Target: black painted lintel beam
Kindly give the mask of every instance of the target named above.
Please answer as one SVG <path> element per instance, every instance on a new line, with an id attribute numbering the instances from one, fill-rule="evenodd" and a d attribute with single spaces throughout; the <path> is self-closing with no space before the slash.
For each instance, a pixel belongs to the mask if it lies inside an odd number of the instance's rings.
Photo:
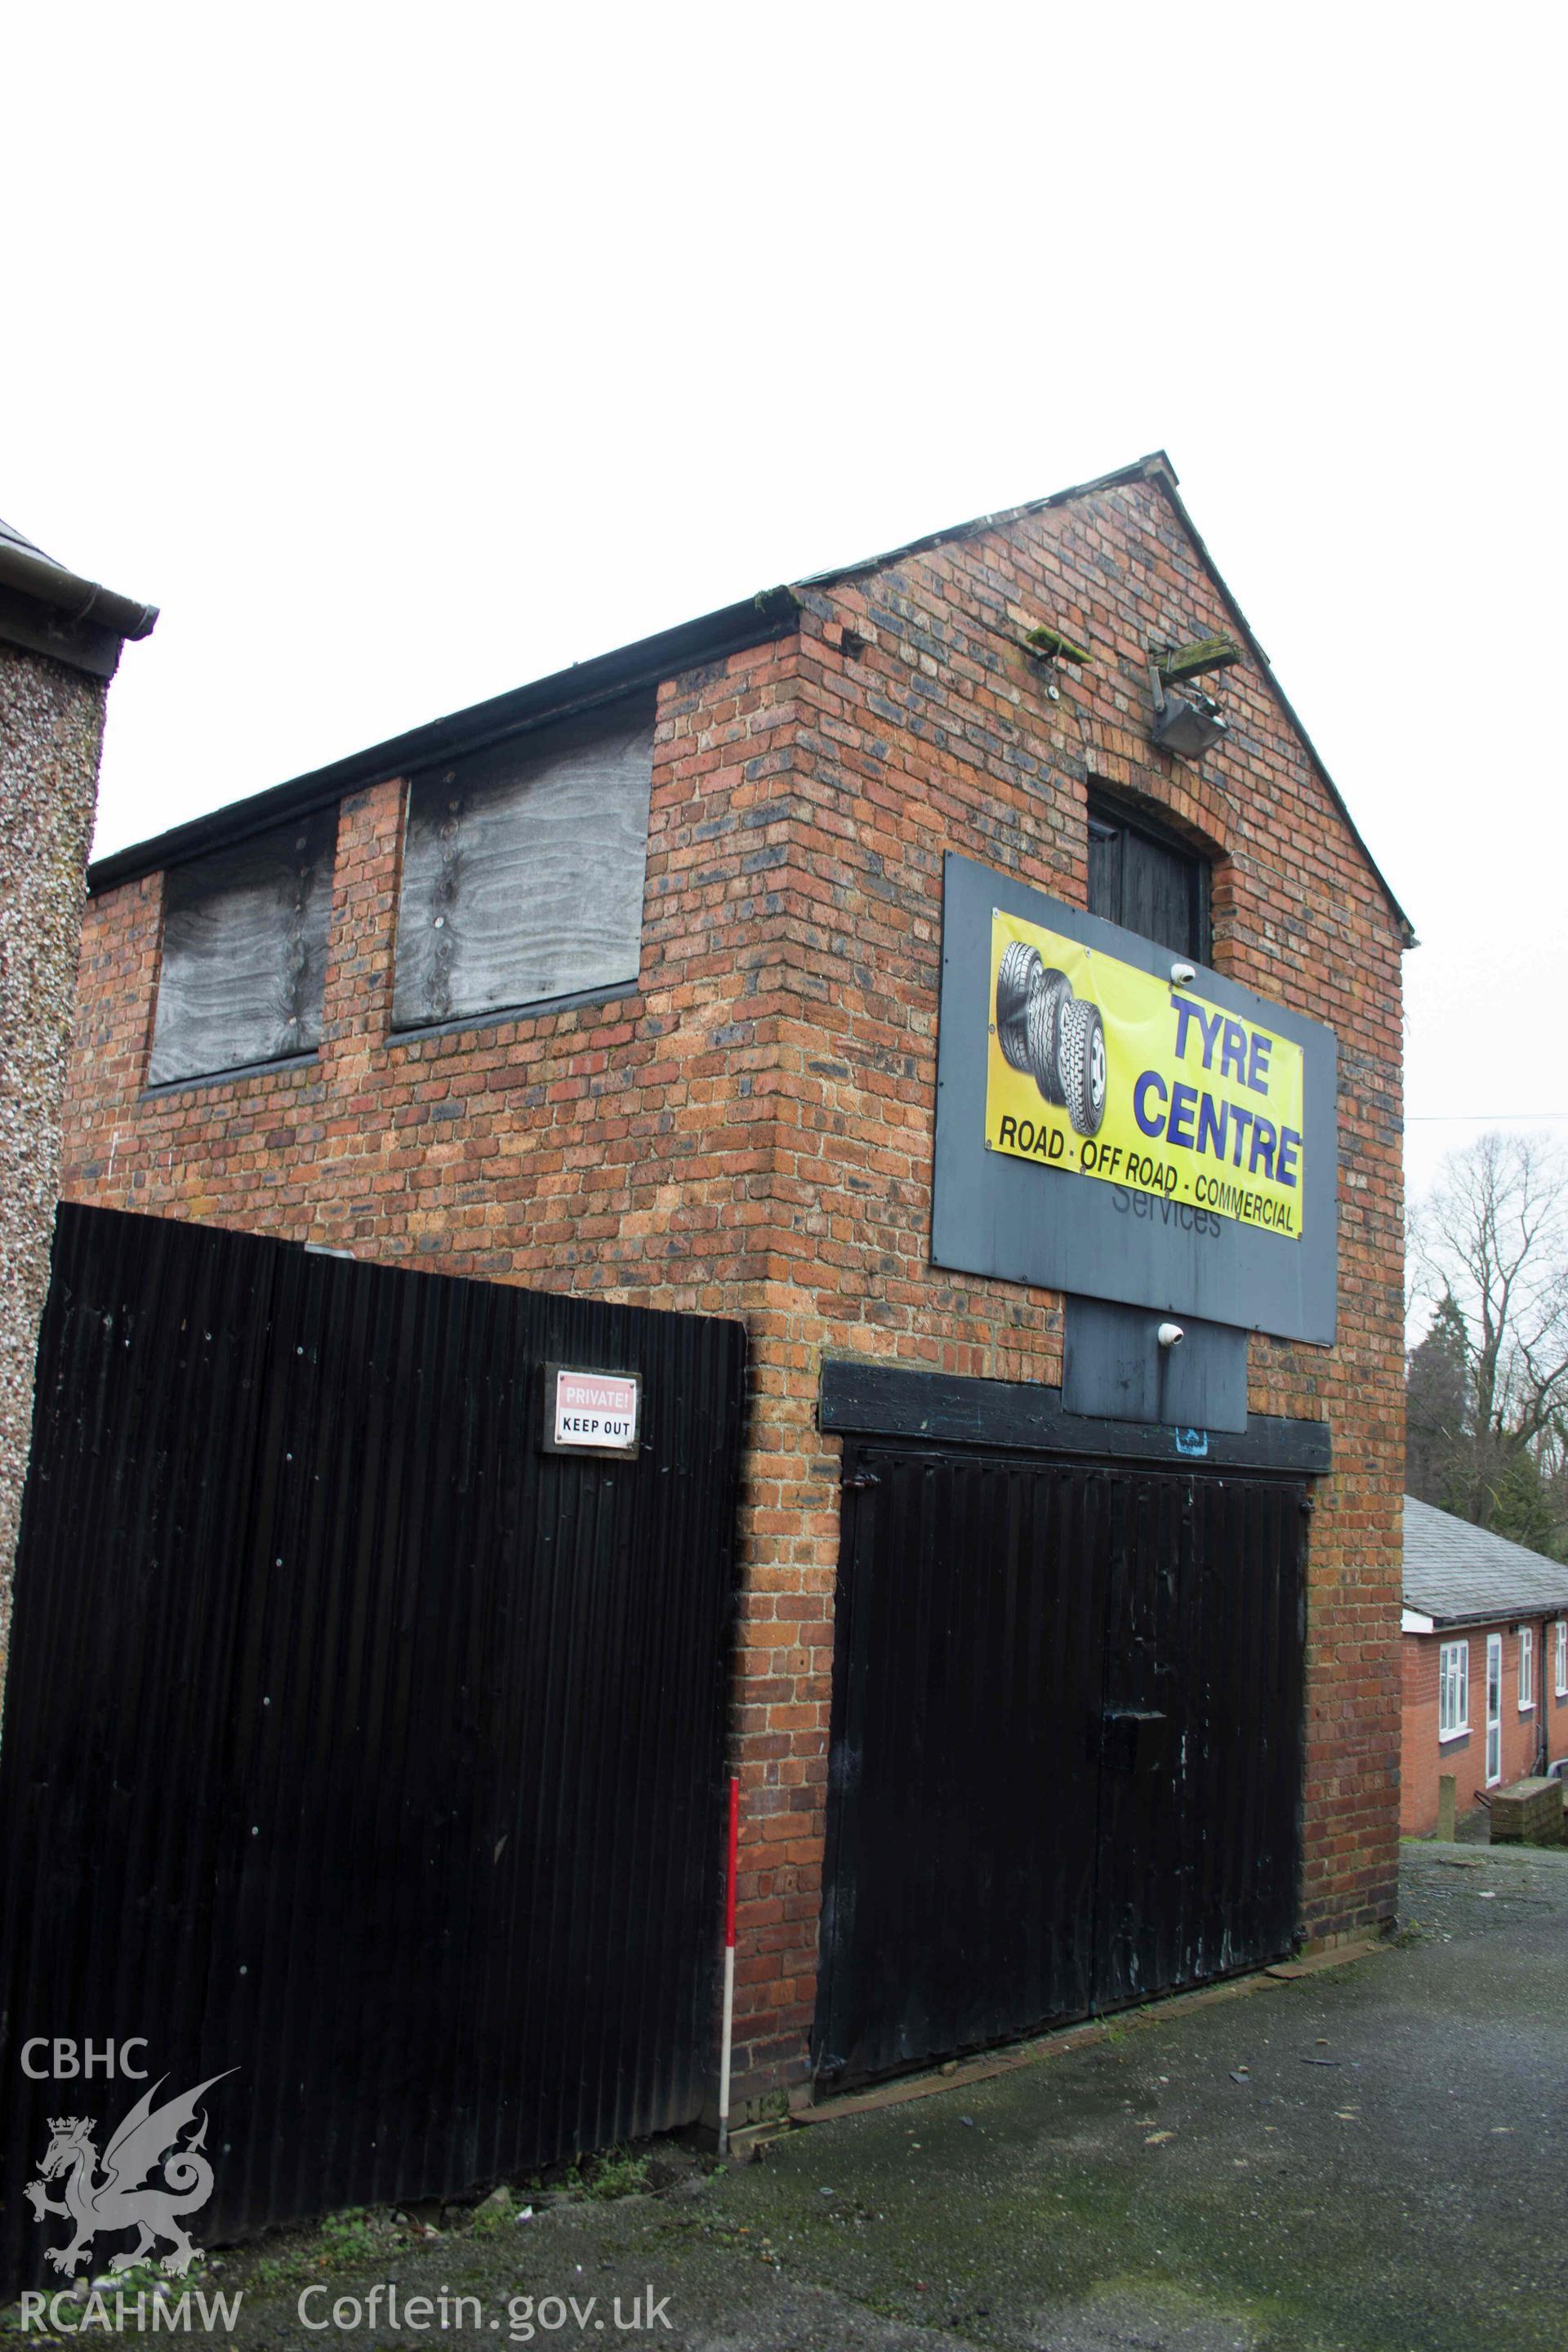
<path id="1" fill-rule="evenodd" d="M 851 1358 L 828 1360 L 822 1367 L 818 1423 L 823 1431 L 1160 1464 L 1321 1475 L 1332 1466 L 1329 1423 L 1250 1413 L 1244 1432 L 1193 1431 L 1065 1413 L 1059 1387 L 946 1375 Z"/>

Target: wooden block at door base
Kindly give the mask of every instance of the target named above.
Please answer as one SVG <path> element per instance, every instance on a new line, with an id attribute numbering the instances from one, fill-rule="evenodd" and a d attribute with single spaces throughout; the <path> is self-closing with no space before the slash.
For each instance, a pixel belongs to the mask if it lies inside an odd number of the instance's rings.
<path id="1" fill-rule="evenodd" d="M 1267 1977 L 1279 1980 L 1290 1981 L 1358 1960 L 1390 1948 L 1377 1937 L 1368 1937 L 1308 1953 L 1300 1958 L 1271 1964 L 1263 1971 Z"/>
<path id="2" fill-rule="evenodd" d="M 1554 1845 L 1563 1843 L 1563 1793 L 1561 1782 L 1545 1777 L 1526 1779 L 1492 1793 L 1489 1823 L 1490 1843 Z"/>

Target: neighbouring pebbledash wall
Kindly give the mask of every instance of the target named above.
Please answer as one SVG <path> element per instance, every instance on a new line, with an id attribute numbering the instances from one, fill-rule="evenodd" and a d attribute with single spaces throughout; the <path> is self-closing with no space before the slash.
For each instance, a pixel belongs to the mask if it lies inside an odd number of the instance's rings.
<path id="1" fill-rule="evenodd" d="M 4 1698 L 18 1518 L 31 1440 L 35 1360 L 48 1272 L 61 1156 L 60 1119 L 71 1032 L 87 863 L 94 820 L 107 690 L 125 640 L 150 635 L 158 614 L 68 571 L 7 524 L 0 521 L 0 1704 Z"/>
<path id="2" fill-rule="evenodd" d="M 0 641 L 0 1689 L 8 1643 L 11 1575 L 31 1432 L 34 1363 L 47 1280 L 60 1159 L 60 1114 L 68 1054 L 84 879 L 94 814 L 104 714 L 105 684 L 42 655 Z"/>
<path id="3" fill-rule="evenodd" d="M 1060 1381 L 1060 1297 L 932 1266 L 929 1244 L 943 853 L 953 849 L 1081 908 L 1088 896 L 1087 790 L 1121 793 L 1203 848 L 1213 862 L 1213 963 L 1222 972 L 1334 1028 L 1340 1045 L 1339 1319 L 1334 1349 L 1251 1339 L 1251 1409 L 1331 1423 L 1335 1460 L 1310 1527 L 1302 1931 L 1316 1941 L 1367 1931 L 1393 1916 L 1398 1817 L 1402 1278 L 1400 954 L 1410 935 L 1270 677 L 1253 657 L 1226 673 L 1227 740 L 1195 768 L 1153 749 L 1147 720 L 1149 646 L 1233 629 L 1238 623 L 1158 459 L 1101 485 L 800 590 L 796 632 L 664 681 L 657 706 L 640 974 L 634 989 L 600 1003 L 402 1035 L 392 1031 L 393 965 L 406 781 L 389 774 L 341 804 L 319 1052 L 283 1069 L 148 1090 L 164 878 L 152 872 L 100 891 L 88 909 L 68 1108 L 67 1187 L 71 1198 L 214 1222 L 485 1277 L 744 1317 L 751 1333 L 752 1395 L 742 1526 L 743 1583 L 732 1744 L 745 1790 L 736 2060 L 751 2094 L 798 2081 L 809 2065 L 825 1819 L 841 1446 L 816 1425 L 821 1362 L 830 1354 L 1013 1381 Z M 1021 637 L 1043 620 L 1094 651 L 1090 667 L 1058 669 L 1059 701 Z"/>

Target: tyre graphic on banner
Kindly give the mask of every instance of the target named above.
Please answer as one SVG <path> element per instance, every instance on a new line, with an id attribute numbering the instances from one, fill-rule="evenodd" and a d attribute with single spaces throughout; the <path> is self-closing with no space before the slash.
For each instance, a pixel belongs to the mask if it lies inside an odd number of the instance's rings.
<path id="1" fill-rule="evenodd" d="M 1107 1088 L 1107 1061 L 1102 1018 L 1098 1006 L 1075 995 L 1063 971 L 1046 965 L 1037 947 L 1014 940 L 1005 949 L 997 978 L 995 1002 L 996 1034 L 1011 1066 L 1031 1074 L 1045 1101 L 1067 1108 L 1073 1129 L 1081 1136 L 1097 1135 L 1104 1117 Z"/>

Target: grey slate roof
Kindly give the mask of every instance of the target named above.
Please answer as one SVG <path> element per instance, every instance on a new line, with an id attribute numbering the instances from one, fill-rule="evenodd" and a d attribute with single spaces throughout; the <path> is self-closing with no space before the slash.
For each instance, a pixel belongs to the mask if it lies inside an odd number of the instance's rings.
<path id="1" fill-rule="evenodd" d="M 150 634 L 158 617 L 157 608 L 121 595 L 77 573 L 43 551 L 15 526 L 0 519 L 0 614 L 9 614 L 6 635 L 75 665 L 111 676 L 122 640 L 142 638 Z M 40 641 L 37 624 L 24 626 L 16 620 L 16 601 L 42 607 L 49 615 Z"/>
<path id="2" fill-rule="evenodd" d="M 1404 1601 L 1405 1608 L 1431 1617 L 1439 1623 L 1477 1622 L 1568 1613 L 1568 1567 L 1407 1496 L 1404 1496 Z"/>
<path id="3" fill-rule="evenodd" d="M 26 552 L 37 556 L 43 561 L 51 562 L 55 560 L 48 557 L 21 532 L 0 517 L 0 539 Z"/>

